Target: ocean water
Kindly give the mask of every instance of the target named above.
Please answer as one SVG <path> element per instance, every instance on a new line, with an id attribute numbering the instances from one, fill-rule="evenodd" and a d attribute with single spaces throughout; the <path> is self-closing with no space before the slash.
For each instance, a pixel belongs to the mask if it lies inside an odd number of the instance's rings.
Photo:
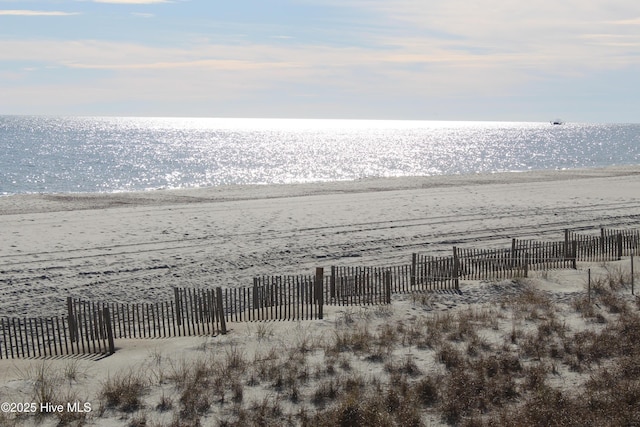
<path id="1" fill-rule="evenodd" d="M 601 167 L 613 165 L 640 164 L 640 124 L 591 124 L 569 123 L 557 126 L 546 123 L 334 120 L 73 117 L 0 116 L 0 194 L 79 192 L 111 192 L 245 184 L 295 183 L 352 180 L 370 177 L 414 176 Z"/>

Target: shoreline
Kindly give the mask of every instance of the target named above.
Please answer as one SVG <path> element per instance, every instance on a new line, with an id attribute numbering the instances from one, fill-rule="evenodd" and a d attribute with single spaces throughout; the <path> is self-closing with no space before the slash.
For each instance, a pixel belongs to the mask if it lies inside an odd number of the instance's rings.
<path id="1" fill-rule="evenodd" d="M 640 175 L 640 164 L 597 168 L 585 168 L 554 170 L 516 171 L 453 175 L 361 178 L 357 180 L 304 183 L 270 184 L 226 185 L 207 187 L 106 192 L 78 192 L 13 194 L 0 196 L 0 215 L 52 212 L 81 209 L 101 209 L 124 206 L 220 202 L 337 194 L 409 190 L 470 185 L 505 184 L 615 177 Z"/>
<path id="2" fill-rule="evenodd" d="M 637 227 L 640 222 L 640 196 L 636 193 L 640 180 L 640 166 L 598 169 L 412 178 L 390 178 L 320 184 L 222 187 L 108 195 L 35 195 L 0 198 L 0 296 L 0 314 L 4 316 L 47 316 L 61 314 L 67 295 L 97 302 L 127 303 L 169 301 L 173 287 L 241 287 L 250 285 L 255 276 L 311 274 L 316 267 L 336 265 L 381 266 L 408 264 L 414 252 L 437 256 L 449 254 L 452 247 L 506 247 L 513 237 L 560 241 L 564 228 L 597 231 L 598 227 Z"/>

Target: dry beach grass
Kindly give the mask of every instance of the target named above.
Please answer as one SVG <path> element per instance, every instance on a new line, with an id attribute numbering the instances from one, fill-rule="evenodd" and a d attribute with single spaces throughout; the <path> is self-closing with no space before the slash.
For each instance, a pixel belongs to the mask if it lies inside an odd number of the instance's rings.
<path id="1" fill-rule="evenodd" d="M 634 425 L 640 423 L 640 370 L 636 366 L 640 351 L 640 305 L 631 291 L 630 259 L 604 263 L 578 263 L 578 270 L 533 271 L 529 277 L 505 281 L 461 282 L 461 293 L 420 293 L 394 296 L 389 306 L 326 307 L 323 321 L 233 323 L 227 336 L 116 341 L 116 354 L 98 361 L 80 358 L 0 360 L 0 401 L 49 403 L 89 402 L 92 412 L 65 412 L 53 414 L 0 414 L 0 425 L 180 426 L 309 425 L 418 426 Z M 12 204 L 0 197 L 2 247 L 0 251 L 0 315 L 38 315 L 57 306 L 69 294 L 110 300 L 162 298 L 174 285 L 240 283 L 253 275 L 309 271 L 320 264 L 338 263 L 368 265 L 392 264 L 416 250 L 440 253 L 453 245 L 504 245 L 508 237 L 527 236 L 545 239 L 565 228 L 606 226 L 639 228 L 638 167 L 603 170 L 406 180 L 387 180 L 314 186 L 217 189 L 171 193 L 67 197 L 24 196 Z M 587 269 L 591 270 L 591 295 L 587 294 Z"/>
<path id="2" fill-rule="evenodd" d="M 369 426 L 452 425 L 473 426 L 510 425 L 514 426 L 541 425 L 575 426 L 594 425 L 635 425 L 640 419 L 640 370 L 636 365 L 640 352 L 640 302 L 630 291 L 629 259 L 605 264 L 581 265 L 577 272 L 537 272 L 533 277 L 500 282 L 464 283 L 457 299 L 441 293 L 396 297 L 390 306 L 333 308 L 328 320 L 316 321 L 251 323 L 239 325 L 225 337 L 171 339 L 176 346 L 166 346 L 164 340 L 149 341 L 135 352 L 140 358 L 106 372 L 97 372 L 93 361 L 71 360 L 14 361 L 12 381 L 5 385 L 20 391 L 23 399 L 38 402 L 63 402 L 79 400 L 89 389 L 92 413 L 40 416 L 39 425 L 126 425 L 131 426 L 268 425 Z M 2 425 L 22 425 L 37 421 L 33 417 L 3 415 Z M 465 291 L 472 287 L 491 301 L 478 303 L 465 298 Z M 592 269 L 591 299 L 587 294 L 585 268 Z"/>

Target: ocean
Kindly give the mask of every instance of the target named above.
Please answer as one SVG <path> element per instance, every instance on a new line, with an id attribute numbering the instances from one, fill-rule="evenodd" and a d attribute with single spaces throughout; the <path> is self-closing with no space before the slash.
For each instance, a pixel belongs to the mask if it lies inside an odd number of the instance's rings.
<path id="1" fill-rule="evenodd" d="M 339 181 L 375 177 L 420 176 L 602 167 L 617 165 L 640 164 L 640 124 L 598 124 L 568 123 L 561 125 L 546 123 L 488 122 L 268 119 L 87 117 L 0 116 L 0 195 L 73 192 L 114 192 L 246 184 L 270 184 Z"/>

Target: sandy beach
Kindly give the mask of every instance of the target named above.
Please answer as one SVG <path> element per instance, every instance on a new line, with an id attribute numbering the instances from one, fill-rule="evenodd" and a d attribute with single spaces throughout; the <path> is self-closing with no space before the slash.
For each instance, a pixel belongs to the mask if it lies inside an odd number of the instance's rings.
<path id="1" fill-rule="evenodd" d="M 272 186 L 248 186 L 134 193 L 104 194 L 25 195 L 0 198 L 0 316 L 38 316 L 63 314 L 66 296 L 106 302 L 162 301 L 171 298 L 173 286 L 248 286 L 255 275 L 310 274 L 314 268 L 341 265 L 383 266 L 408 263 L 413 252 L 435 255 L 449 254 L 452 247 L 508 247 L 511 237 L 561 241 L 564 228 L 595 233 L 599 227 L 640 229 L 640 166 L 599 169 L 462 176 L 376 179 L 349 182 Z M 176 424 L 179 387 L 171 380 L 154 378 L 146 387 L 144 404 L 134 411 L 105 410 L 98 396 L 108 379 L 118 372 L 144 371 L 151 377 L 161 371 L 175 373 L 178 362 L 212 356 L 219 363 L 239 350 L 244 360 L 266 360 L 270 351 L 295 348 L 303 354 L 309 372 L 327 364 L 327 341 L 340 332 L 365 328 L 373 333 L 390 324 L 416 325 L 423 316 L 465 310 L 489 310 L 495 314 L 495 324 L 481 326 L 488 346 L 499 346 L 516 321 L 498 308 L 498 300 L 523 293 L 523 282 L 462 282 L 459 295 L 395 296 L 390 307 L 328 307 L 324 321 L 234 323 L 228 335 L 209 338 L 180 338 L 156 340 L 118 340 L 115 354 L 99 361 L 81 360 L 72 380 L 60 372 L 69 370 L 70 360 L 0 360 L 0 396 L 4 399 L 33 398 L 34 366 L 46 366 L 75 398 L 92 404 L 95 412 L 81 421 L 96 426 L 132 425 L 142 417 L 155 425 L 217 425 L 231 415 L 222 403 L 198 419 L 202 424 Z M 607 269 L 599 264 L 581 264 L 578 270 L 537 273 L 524 284 L 559 304 L 557 313 L 570 328 L 590 327 L 590 321 L 571 308 L 574 300 L 584 295 L 587 267 L 606 274 Z M 432 348 L 399 344 L 383 360 L 412 360 L 421 372 L 445 375 Z M 388 365 L 356 350 L 343 372 L 358 372 L 368 378 L 389 375 Z M 243 403 L 263 401 L 274 393 L 264 379 L 259 386 L 245 386 Z M 565 391 L 580 385 L 582 380 L 574 371 L 562 368 L 552 384 Z M 301 386 L 300 394 L 310 396 L 326 378 L 319 374 Z M 173 397 L 174 409 L 154 410 L 165 394 Z M 422 420 L 436 426 L 443 423 L 441 416 L 425 413 Z M 291 398 L 282 411 L 299 410 Z M 57 425 L 58 418 L 47 417 L 43 425 Z M 632 305 L 636 300 L 626 291 L 624 298 Z M 527 319 L 517 321 L 527 331 Z M 628 259 L 615 264 L 627 268 Z"/>
<path id="2" fill-rule="evenodd" d="M 604 169 L 454 176 L 393 178 L 319 184 L 221 187 L 202 189 L 109 194 L 63 194 L 0 197 L 0 313 L 5 316 L 40 316 L 61 314 L 66 296 L 106 302 L 163 301 L 170 298 L 173 286 L 249 286 L 256 275 L 311 274 L 315 268 L 338 265 L 383 266 L 409 263 L 413 251 L 433 255 L 450 254 L 452 247 L 506 247 L 513 237 L 561 240 L 564 228 L 593 230 L 601 226 L 613 228 L 637 224 L 640 219 L 640 167 L 625 167 Z"/>

